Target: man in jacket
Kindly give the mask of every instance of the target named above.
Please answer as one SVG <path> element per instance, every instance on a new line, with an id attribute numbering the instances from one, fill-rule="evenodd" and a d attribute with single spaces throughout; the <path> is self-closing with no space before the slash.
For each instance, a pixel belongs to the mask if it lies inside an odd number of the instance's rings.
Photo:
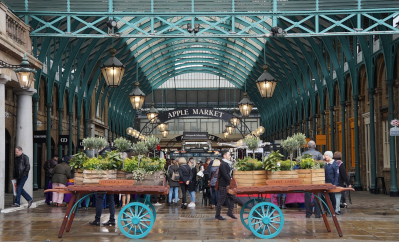
<path id="1" fill-rule="evenodd" d="M 324 158 L 326 163 L 324 169 L 325 167 L 325 183 L 330 183 L 336 186 L 338 186 L 339 171 L 338 170 L 339 168 L 337 164 L 334 160 L 333 157 L 333 153 L 330 151 L 326 151 L 324 154 Z M 329 193 L 329 196 L 332 203 L 334 209 L 336 206 L 336 204 L 335 193 Z"/>
<path id="2" fill-rule="evenodd" d="M 29 159 L 23 152 L 22 148 L 18 145 L 15 149 L 15 156 L 13 174 L 13 179 L 17 179 L 17 193 L 14 204 L 11 205 L 11 207 L 20 207 L 20 200 L 21 194 L 28 202 L 28 209 L 30 208 L 33 202 L 32 198 L 23 188 L 28 178 L 29 173 L 30 169 Z"/>
<path id="3" fill-rule="evenodd" d="M 47 189 L 49 181 L 52 179 L 52 175 L 54 167 L 58 164 L 58 156 L 56 153 L 51 160 L 47 160 L 44 165 L 43 168 L 45 172 L 45 189 Z"/>
<path id="4" fill-rule="evenodd" d="M 230 184 L 231 180 L 231 160 L 230 162 L 231 155 L 229 151 L 222 151 L 223 158 L 220 164 L 219 172 L 218 177 L 218 188 L 220 193 L 220 197 L 216 208 L 216 212 L 215 219 L 222 220 L 227 220 L 221 216 L 221 208 L 227 197 L 229 197 L 231 200 L 229 204 L 229 208 L 227 213 L 227 217 L 228 216 L 234 219 L 238 219 L 233 215 L 233 209 L 236 202 L 236 196 L 232 195 L 227 192 L 227 188 Z"/>
<path id="5" fill-rule="evenodd" d="M 318 160 L 323 160 L 323 156 L 320 152 L 316 150 L 316 143 L 312 140 L 307 143 L 308 150 L 302 153 L 302 155 L 308 154 L 313 156 L 313 159 Z M 306 218 L 310 218 L 313 212 L 313 206 L 311 200 L 311 196 L 313 196 L 309 193 L 305 193 L 305 204 L 306 214 Z M 319 218 L 321 217 L 320 213 L 320 209 L 317 204 L 314 205 L 315 209 L 314 210 L 315 218 Z M 317 199 L 315 196 L 314 201 Z"/>

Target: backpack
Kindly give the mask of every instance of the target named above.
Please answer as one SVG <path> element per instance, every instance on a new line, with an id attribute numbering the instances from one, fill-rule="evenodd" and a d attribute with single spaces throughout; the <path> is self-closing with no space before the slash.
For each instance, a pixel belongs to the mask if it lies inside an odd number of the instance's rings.
<path id="1" fill-rule="evenodd" d="M 177 170 L 173 171 L 171 178 L 172 182 L 173 181 L 179 182 L 180 181 L 180 177 L 179 172 L 180 171 Z"/>

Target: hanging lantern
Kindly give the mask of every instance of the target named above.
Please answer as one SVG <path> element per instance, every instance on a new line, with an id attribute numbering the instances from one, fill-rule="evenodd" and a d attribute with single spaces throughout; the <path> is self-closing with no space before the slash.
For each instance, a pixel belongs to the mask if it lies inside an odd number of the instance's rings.
<path id="1" fill-rule="evenodd" d="M 133 131 L 134 129 L 130 127 L 129 126 L 126 130 L 126 132 L 128 135 L 132 135 L 133 133 Z"/>
<path id="2" fill-rule="evenodd" d="M 229 135 L 233 134 L 234 130 L 234 128 L 231 124 L 227 124 L 226 127 L 226 131 L 227 131 Z"/>
<path id="3" fill-rule="evenodd" d="M 161 132 L 165 131 L 167 127 L 167 123 L 160 123 L 158 126 L 159 131 Z"/>
<path id="4" fill-rule="evenodd" d="M 237 127 L 239 125 L 240 121 L 239 117 L 238 116 L 238 115 L 234 109 L 234 111 L 232 115 L 233 116 L 230 120 L 230 122 L 233 126 Z"/>
<path id="5" fill-rule="evenodd" d="M 244 93 L 244 97 L 238 104 L 239 109 L 242 116 L 243 117 L 248 117 L 250 114 L 253 107 L 253 102 L 247 97 L 247 93 Z"/>
<path id="6" fill-rule="evenodd" d="M 111 48 L 110 51 L 111 57 L 102 65 L 101 70 L 106 82 L 109 87 L 118 87 L 120 84 L 125 71 L 125 67 L 115 56 L 116 52 L 116 48 Z"/>
<path id="7" fill-rule="evenodd" d="M 262 126 L 261 125 L 258 129 L 260 134 L 263 134 L 265 132 L 265 128 Z"/>
<path id="8" fill-rule="evenodd" d="M 156 123 L 158 114 L 158 110 L 155 109 L 154 104 L 153 102 L 151 105 L 151 106 L 150 110 L 147 112 L 147 116 L 148 120 L 152 123 Z"/>
<path id="9" fill-rule="evenodd" d="M 134 136 L 135 138 L 139 138 L 140 134 L 141 135 L 139 131 L 136 131 L 135 135 Z"/>
<path id="10" fill-rule="evenodd" d="M 25 53 L 21 63 L 20 64 L 20 68 L 14 69 L 14 71 L 16 74 L 18 81 L 20 84 L 21 88 L 26 89 L 30 88 L 32 83 L 34 80 L 34 75 L 36 74 L 36 70 L 30 68 L 30 65 L 27 58 L 26 53 Z"/>
<path id="11" fill-rule="evenodd" d="M 133 129 L 133 131 L 131 133 L 132 136 L 135 137 L 137 136 L 135 135 L 139 132 L 137 130 Z"/>
<path id="12" fill-rule="evenodd" d="M 271 98 L 275 89 L 277 82 L 271 74 L 267 72 L 267 65 L 264 65 L 263 67 L 264 71 L 261 76 L 260 76 L 256 82 L 256 84 L 262 98 Z"/>
<path id="13" fill-rule="evenodd" d="M 130 100 L 133 107 L 133 109 L 137 110 L 141 109 L 145 99 L 145 95 L 141 90 L 139 87 L 139 83 L 137 82 L 135 83 L 136 87 L 135 88 L 129 95 Z"/>
<path id="14" fill-rule="evenodd" d="M 224 130 L 222 134 L 223 134 L 223 135 L 226 140 L 229 135 L 230 134 L 226 131 L 228 130 Z"/>
<path id="15" fill-rule="evenodd" d="M 168 136 L 169 132 L 169 130 L 165 130 L 161 132 L 163 138 L 166 138 Z"/>

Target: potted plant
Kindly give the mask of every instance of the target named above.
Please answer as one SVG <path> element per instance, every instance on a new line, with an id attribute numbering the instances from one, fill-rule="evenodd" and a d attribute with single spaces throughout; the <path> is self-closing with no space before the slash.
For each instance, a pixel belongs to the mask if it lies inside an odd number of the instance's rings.
<path id="1" fill-rule="evenodd" d="M 138 158 L 138 162 L 140 165 L 140 160 L 144 154 L 148 151 L 148 149 L 145 142 L 144 141 L 140 141 L 138 142 L 134 145 L 132 149 L 133 153 L 134 156 L 135 154 Z"/>
<path id="2" fill-rule="evenodd" d="M 287 161 L 282 161 L 283 157 L 284 156 L 278 152 L 280 151 L 274 151 L 266 157 L 264 159 L 264 165 L 265 169 L 267 172 L 267 179 L 273 180 L 286 179 L 293 179 L 298 178 L 298 174 L 297 170 L 291 170 L 292 165 L 292 161 L 290 159 L 288 167 Z"/>
<path id="3" fill-rule="evenodd" d="M 306 139 L 306 135 L 302 133 L 297 133 L 293 135 L 292 138 L 298 142 L 299 147 L 297 149 L 297 156 L 301 156 L 301 150 L 300 148 L 305 146 L 307 144 Z"/>
<path id="4" fill-rule="evenodd" d="M 73 168 L 74 172 L 74 183 L 75 185 L 79 185 L 83 184 L 83 173 L 82 169 L 83 167 L 83 163 L 87 161 L 89 159 L 86 154 L 82 152 L 78 152 L 77 154 L 73 155 L 73 156 L 69 163 L 72 170 Z"/>
<path id="5" fill-rule="evenodd" d="M 121 162 L 117 160 L 118 154 L 113 153 L 112 157 L 107 157 L 103 158 L 102 156 L 94 157 L 90 159 L 83 163 L 83 184 L 98 184 L 100 179 L 101 180 L 116 179 L 118 166 L 121 167 Z M 108 152 L 111 153 L 113 152 Z"/>
<path id="6" fill-rule="evenodd" d="M 124 166 L 121 170 L 125 172 L 125 178 L 128 179 L 133 179 L 133 174 L 132 172 L 138 169 L 138 158 L 137 160 L 134 156 L 130 158 L 126 158 L 124 161 Z"/>
<path id="7" fill-rule="evenodd" d="M 255 158 L 255 150 L 258 149 L 259 145 L 259 138 L 251 135 L 246 137 L 245 137 L 244 141 L 245 145 L 249 148 L 248 149 L 253 151 L 253 158 Z"/>
<path id="8" fill-rule="evenodd" d="M 122 160 L 123 162 L 127 157 L 127 153 L 125 152 L 129 150 L 130 148 L 131 150 L 131 145 L 132 145 L 130 141 L 122 137 L 121 137 L 114 140 L 114 145 L 120 153 L 121 158 L 122 156 Z M 124 163 L 122 162 L 122 167 L 124 167 Z"/>
<path id="9" fill-rule="evenodd" d="M 156 137 L 152 135 L 150 137 L 149 135 L 145 141 L 146 147 L 147 145 L 148 150 L 153 151 L 154 151 L 154 158 L 155 156 L 155 150 L 160 141 L 159 138 Z"/>
<path id="10" fill-rule="evenodd" d="M 238 159 L 234 164 L 234 168 L 233 175 L 238 185 L 243 186 L 266 185 L 266 172 L 261 161 L 248 157 L 247 157 L 243 159 Z"/>
<path id="11" fill-rule="evenodd" d="M 289 153 L 291 162 L 291 171 L 293 168 L 292 164 L 293 156 L 294 151 L 298 150 L 301 146 L 299 141 L 292 137 L 289 137 L 281 143 L 281 146 Z"/>
<path id="12" fill-rule="evenodd" d="M 107 144 L 106 140 L 104 138 L 100 137 L 89 137 L 84 139 L 83 140 L 83 144 L 85 148 L 88 153 L 87 155 L 90 157 L 94 157 L 96 155 L 97 157 L 97 150 L 98 150 L 106 146 Z"/>
<path id="13" fill-rule="evenodd" d="M 164 171 L 164 167 L 166 162 L 166 160 L 162 158 L 153 158 L 145 157 L 143 158 L 142 158 L 139 164 L 139 168 L 137 169 L 142 169 L 146 172 L 145 176 L 142 180 L 142 184 L 145 185 L 161 185 L 163 180 Z"/>

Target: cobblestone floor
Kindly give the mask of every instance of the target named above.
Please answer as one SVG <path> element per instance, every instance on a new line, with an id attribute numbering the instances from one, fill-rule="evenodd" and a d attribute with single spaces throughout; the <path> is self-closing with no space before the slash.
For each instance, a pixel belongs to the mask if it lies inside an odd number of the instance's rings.
<path id="1" fill-rule="evenodd" d="M 283 230 L 277 237 L 269 241 L 305 241 L 309 240 L 338 241 L 357 241 L 361 240 L 378 241 L 384 240 L 399 241 L 399 198 L 392 198 L 386 195 L 372 195 L 367 192 L 352 193 L 353 204 L 342 210 L 345 214 L 338 216 L 344 235 L 341 239 L 337 233 L 331 219 L 329 219 L 332 230 L 331 234 L 327 232 L 322 219 L 310 218 L 306 219 L 303 209 L 290 209 L 284 210 L 285 222 Z M 93 227 L 88 224 L 94 217 L 95 209 L 81 210 L 77 213 L 70 233 L 65 233 L 62 239 L 57 238 L 58 233 L 66 208 L 58 208 L 46 205 L 41 205 L 36 208 L 4 214 L 0 214 L 0 241 L 44 241 L 48 240 L 53 241 L 130 241 L 119 231 L 118 227 Z M 172 240 L 189 241 L 260 241 L 254 235 L 241 224 L 240 220 L 229 219 L 225 221 L 214 220 L 214 210 L 202 207 L 199 202 L 196 208 L 184 210 L 165 206 L 156 207 L 157 217 L 153 230 L 141 241 L 167 241 Z M 108 209 L 103 212 L 102 222 L 107 221 L 108 217 Z M 225 207 L 222 212 L 226 213 Z"/>

